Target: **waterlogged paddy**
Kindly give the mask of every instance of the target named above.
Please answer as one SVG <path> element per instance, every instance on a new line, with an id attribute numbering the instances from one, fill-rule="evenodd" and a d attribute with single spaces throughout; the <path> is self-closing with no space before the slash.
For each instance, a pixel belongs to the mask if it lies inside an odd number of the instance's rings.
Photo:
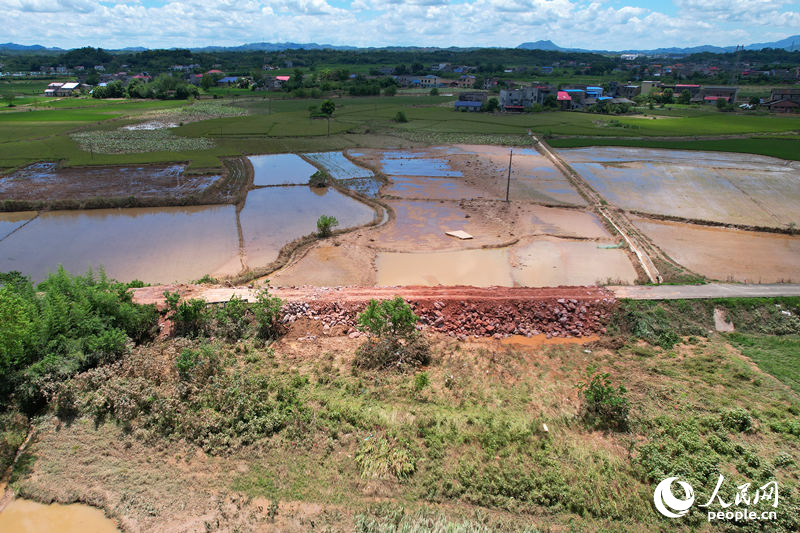
<path id="1" fill-rule="evenodd" d="M 118 533 L 119 531 L 114 522 L 106 517 L 101 510 L 86 505 L 78 504 L 65 505 L 57 504 L 46 505 L 22 499 L 13 499 L 0 514 L 0 532 L 17 533 Z"/>
<path id="2" fill-rule="evenodd" d="M 136 279 L 151 283 L 196 280 L 208 273 L 214 276 L 233 276 L 247 267 L 265 266 L 275 259 L 284 244 L 316 230 L 316 219 L 323 214 L 337 216 L 340 228 L 369 223 L 374 217 L 373 209 L 331 189 L 314 189 L 304 186 L 261 189 L 249 192 L 244 207 L 238 215 L 233 205 L 42 212 L 38 217 L 0 241 L 0 271 L 17 270 L 41 281 L 60 264 L 73 274 L 102 266 L 110 277 L 125 281 Z M 15 216 L 26 218 L 25 214 L 4 214 L 3 221 Z"/>
<path id="3" fill-rule="evenodd" d="M 384 173 L 391 176 L 413 176 L 436 177 L 461 177 L 464 175 L 460 171 L 452 170 L 446 158 L 429 157 L 423 152 L 393 151 L 388 151 L 383 154 L 381 161 L 382 168 Z"/>
<path id="4" fill-rule="evenodd" d="M 149 198 L 168 196 L 186 196 L 203 192 L 220 179 L 219 175 L 209 176 L 186 176 L 184 165 L 113 166 L 60 168 L 54 163 L 36 163 L 0 178 L 0 200 L 54 201 L 58 200 L 125 197 Z"/>
<path id="5" fill-rule="evenodd" d="M 276 259 L 281 248 L 286 244 L 299 237 L 316 231 L 316 220 L 323 214 L 336 217 L 339 224 L 335 229 L 342 229 L 367 224 L 374 219 L 375 213 L 372 208 L 336 191 L 332 188 L 290 187 L 281 187 L 255 190 L 249 192 L 243 208 L 239 215 L 244 238 L 243 242 L 247 266 L 265 265 Z"/>
<path id="6" fill-rule="evenodd" d="M 624 251 L 616 249 L 600 249 L 594 241 L 574 241 L 544 237 L 526 243 L 507 248 L 479 249 L 422 253 L 380 252 L 376 255 L 377 286 L 412 285 L 468 285 L 481 287 L 494 286 L 524 286 L 531 287 L 593 285 L 610 280 L 625 283 L 634 283 L 637 274 Z"/>
<path id="7" fill-rule="evenodd" d="M 800 203 L 800 163 L 747 154 L 607 147 L 558 150 L 561 156 L 611 203 L 627 209 L 692 219 L 757 226 L 784 227 L 791 222 L 799 222 L 797 207 Z"/>
<path id="8" fill-rule="evenodd" d="M 508 249 L 475 249 L 443 252 L 413 253 L 381 252 L 376 255 L 377 286 L 414 285 L 434 286 L 439 285 L 469 285 L 478 287 L 501 286 L 514 286 L 510 267 Z"/>
<path id="9" fill-rule="evenodd" d="M 209 274 L 236 274 L 241 268 L 235 206 L 193 206 L 185 207 L 113 209 L 43 212 L 34 220 L 0 242 L 0 271 L 17 270 L 40 281 L 61 264 L 72 273 L 82 273 L 91 267 L 103 265 L 108 275 L 119 280 L 139 279 L 148 282 L 188 281 Z"/>
<path id="10" fill-rule="evenodd" d="M 372 171 L 354 164 L 340 152 L 318 152 L 316 153 L 307 153 L 303 155 L 309 159 L 322 166 L 328 173 L 331 177 L 337 180 L 347 180 L 355 178 L 371 178 L 373 175 Z"/>
<path id="11" fill-rule="evenodd" d="M 755 283 L 800 282 L 800 237 L 780 234 L 745 231 L 720 227 L 699 226 L 690 224 L 635 218 L 634 223 L 673 259 L 693 271 L 713 279 Z"/>
<path id="12" fill-rule="evenodd" d="M 585 201 L 558 169 L 554 167 L 551 161 L 533 148 L 514 148 L 511 160 L 510 200 L 526 200 L 551 204 L 585 205 Z M 497 197 L 505 198 L 508 175 L 509 147 L 477 145 L 459 145 L 460 153 L 471 157 L 454 157 L 455 164 L 471 182 L 475 180 Z"/>
<path id="13" fill-rule="evenodd" d="M 297 155 L 293 154 L 278 154 L 274 155 L 268 155 L 248 156 L 254 170 L 254 186 L 299 185 L 307 184 L 309 179 L 318 169 Z"/>
<path id="14" fill-rule="evenodd" d="M 28 212 L 0 212 L 0 240 L 4 239 L 9 234 L 36 216 L 36 212 L 30 211 Z"/>

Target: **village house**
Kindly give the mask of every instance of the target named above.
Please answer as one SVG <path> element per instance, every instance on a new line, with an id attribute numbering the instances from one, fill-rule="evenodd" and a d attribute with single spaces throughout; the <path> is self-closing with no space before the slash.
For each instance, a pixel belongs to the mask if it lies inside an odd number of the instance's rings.
<path id="1" fill-rule="evenodd" d="M 800 88 L 796 89 L 772 89 L 770 99 L 763 104 L 768 107 L 771 112 L 782 113 L 796 113 L 800 112 Z"/>
<path id="2" fill-rule="evenodd" d="M 458 99 L 454 104 L 454 109 L 458 111 L 480 111 L 487 98 L 487 94 L 482 92 L 465 92 L 460 94 Z"/>
<path id="3" fill-rule="evenodd" d="M 716 86 L 706 86 L 702 88 L 696 96 L 692 98 L 691 102 L 706 103 L 715 103 L 719 100 L 724 100 L 729 103 L 735 102 L 738 92 L 738 87 Z"/>

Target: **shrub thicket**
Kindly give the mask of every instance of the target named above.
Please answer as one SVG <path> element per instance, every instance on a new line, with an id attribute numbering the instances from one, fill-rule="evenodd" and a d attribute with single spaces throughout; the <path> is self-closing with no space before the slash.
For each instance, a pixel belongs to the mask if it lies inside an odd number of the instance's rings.
<path id="1" fill-rule="evenodd" d="M 380 369 L 393 368 L 404 370 L 428 364 L 430 360 L 430 348 L 426 340 L 416 332 L 418 317 L 404 300 L 398 296 L 391 300 L 378 301 L 371 300 L 364 311 L 358 316 L 359 329 L 368 332 L 371 337 L 356 351 L 355 366 L 367 369 Z"/>
<path id="2" fill-rule="evenodd" d="M 128 289 L 141 283 L 120 284 L 107 279 L 104 273 L 73 276 L 60 268 L 37 286 L 17 272 L 0 274 L 0 376 L 0 404 L 7 404 L 13 395 L 23 410 L 31 414 L 43 406 L 57 384 L 82 371 L 115 360 L 126 350 L 129 343 L 138 344 L 152 339 L 156 332 L 158 315 L 154 307 L 134 304 Z"/>

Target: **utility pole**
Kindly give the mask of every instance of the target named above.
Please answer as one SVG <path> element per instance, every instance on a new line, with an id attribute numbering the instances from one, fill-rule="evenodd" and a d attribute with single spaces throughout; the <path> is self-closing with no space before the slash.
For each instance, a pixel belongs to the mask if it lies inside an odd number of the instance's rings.
<path id="1" fill-rule="evenodd" d="M 510 182 L 511 172 L 511 168 L 513 153 L 513 149 L 510 149 L 509 162 L 508 171 L 507 186 L 506 197 L 505 201 L 508 203 L 509 202 Z"/>

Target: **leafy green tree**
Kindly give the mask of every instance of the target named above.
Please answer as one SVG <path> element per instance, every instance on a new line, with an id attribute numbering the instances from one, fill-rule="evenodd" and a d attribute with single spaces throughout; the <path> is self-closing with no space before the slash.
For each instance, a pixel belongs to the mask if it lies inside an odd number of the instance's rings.
<path id="1" fill-rule="evenodd" d="M 677 100 L 679 104 L 681 104 L 688 105 L 691 101 L 691 94 L 689 90 L 683 90 Z"/>
<path id="2" fill-rule="evenodd" d="M 390 85 L 385 88 L 383 92 L 384 96 L 395 96 L 397 92 L 397 87 L 394 85 Z"/>
<path id="3" fill-rule="evenodd" d="M 330 136 L 330 119 L 335 111 L 336 107 L 335 103 L 332 100 L 328 99 L 321 104 L 320 109 L 321 113 L 325 115 L 327 119 L 328 124 L 328 128 L 327 135 Z"/>
<path id="4" fill-rule="evenodd" d="M 666 104 L 672 104 L 674 101 L 674 91 L 669 88 L 665 88 L 661 95 L 661 103 Z"/>
<path id="5" fill-rule="evenodd" d="M 404 123 L 408 122 L 408 120 L 406 114 L 402 111 L 398 111 L 395 116 L 394 120 L 399 123 Z"/>
<path id="6" fill-rule="evenodd" d="M 283 302 L 280 298 L 272 296 L 269 292 L 267 287 L 265 287 L 257 293 L 257 301 L 250 306 L 256 319 L 257 329 L 257 333 L 259 337 L 266 340 L 274 338 L 280 333 L 281 325 L 280 321 Z"/>
<path id="7" fill-rule="evenodd" d="M 430 347 L 416 329 L 416 325 L 419 318 L 401 297 L 397 296 L 393 299 L 380 301 L 371 300 L 365 309 L 358 317 L 358 329 L 369 333 L 370 339 L 357 350 L 355 362 L 355 366 L 368 369 L 379 369 L 394 368 L 402 370 L 428 364 L 430 360 Z"/>
<path id="8" fill-rule="evenodd" d="M 438 88 L 434 87 L 430 90 L 430 96 L 437 96 L 439 95 L 439 91 Z"/>
<path id="9" fill-rule="evenodd" d="M 498 110 L 499 108 L 499 101 L 498 99 L 493 97 L 488 100 L 485 106 L 485 111 L 490 112 L 494 112 Z"/>

